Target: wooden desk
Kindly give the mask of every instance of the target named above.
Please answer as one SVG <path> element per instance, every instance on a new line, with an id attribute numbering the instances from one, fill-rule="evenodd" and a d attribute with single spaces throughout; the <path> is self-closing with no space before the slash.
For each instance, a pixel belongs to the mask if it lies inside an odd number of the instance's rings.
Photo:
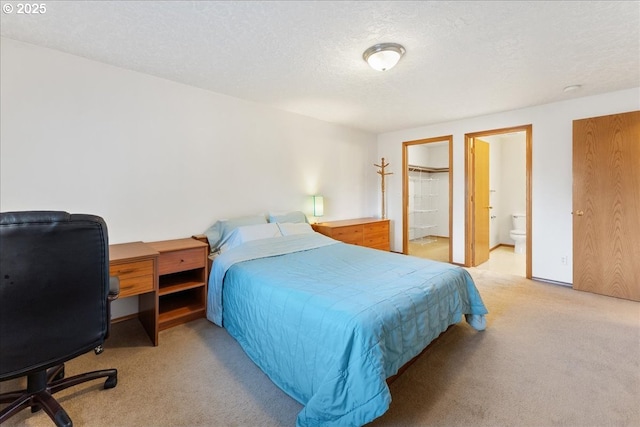
<path id="1" fill-rule="evenodd" d="M 142 242 L 127 243 L 110 245 L 109 250 L 110 266 L 109 270 L 111 276 L 117 276 L 120 281 L 120 292 L 119 299 L 139 295 L 139 304 L 138 317 L 154 345 L 158 346 L 158 305 L 157 300 L 158 278 L 158 259 L 159 253 L 151 246 Z"/>

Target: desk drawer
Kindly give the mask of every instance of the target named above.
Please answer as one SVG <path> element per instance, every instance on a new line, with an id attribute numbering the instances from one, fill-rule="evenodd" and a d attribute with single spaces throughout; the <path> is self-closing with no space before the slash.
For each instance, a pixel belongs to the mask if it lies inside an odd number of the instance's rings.
<path id="1" fill-rule="evenodd" d="M 194 249 L 187 249 L 178 251 L 162 253 L 159 258 L 159 275 L 168 274 L 204 267 L 205 267 L 206 253 L 202 248 L 196 248 Z"/>
<path id="2" fill-rule="evenodd" d="M 111 276 L 118 276 L 120 283 L 120 291 L 119 298 L 122 298 L 143 293 L 154 291 L 154 260 L 145 260 L 143 261 L 133 262 L 115 265 L 111 265 L 109 271 Z"/>

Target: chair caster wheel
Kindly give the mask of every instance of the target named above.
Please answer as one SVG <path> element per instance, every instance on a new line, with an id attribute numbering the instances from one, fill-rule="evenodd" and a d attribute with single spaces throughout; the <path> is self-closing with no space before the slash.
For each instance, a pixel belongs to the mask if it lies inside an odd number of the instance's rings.
<path id="1" fill-rule="evenodd" d="M 55 423 L 57 427 L 72 427 L 73 425 L 72 421 L 64 409 L 60 409 L 59 411 L 55 413 L 54 418 L 54 423 Z"/>
<path id="2" fill-rule="evenodd" d="M 104 389 L 108 389 L 116 387 L 117 383 L 117 376 L 111 376 L 113 377 L 108 377 L 104 384 Z"/>

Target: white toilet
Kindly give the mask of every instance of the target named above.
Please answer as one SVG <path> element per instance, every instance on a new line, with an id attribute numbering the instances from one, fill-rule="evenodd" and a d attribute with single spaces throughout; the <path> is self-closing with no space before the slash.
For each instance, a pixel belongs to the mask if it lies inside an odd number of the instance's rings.
<path id="1" fill-rule="evenodd" d="M 510 237 L 515 243 L 515 247 L 514 252 L 517 254 L 521 254 L 525 253 L 526 247 L 526 215 L 518 213 L 512 214 L 512 224 L 513 228 L 510 232 Z"/>

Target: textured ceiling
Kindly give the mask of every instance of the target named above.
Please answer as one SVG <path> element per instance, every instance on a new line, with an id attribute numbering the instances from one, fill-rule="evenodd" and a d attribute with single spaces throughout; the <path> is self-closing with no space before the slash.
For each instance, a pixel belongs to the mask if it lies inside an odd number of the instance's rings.
<path id="1" fill-rule="evenodd" d="M 58 50 L 327 121 L 378 133 L 504 111 L 640 86 L 640 2 L 636 1 L 452 1 L 347 1 L 294 1 L 232 2 L 202 1 L 46 1 L 46 13 L 38 15 L 1 14 L 1 36 Z M 385 73 L 371 70 L 362 58 L 363 50 L 381 41 L 403 44 L 407 52 L 398 65 Z M 582 90 L 563 93 L 565 85 L 582 84 Z"/>

